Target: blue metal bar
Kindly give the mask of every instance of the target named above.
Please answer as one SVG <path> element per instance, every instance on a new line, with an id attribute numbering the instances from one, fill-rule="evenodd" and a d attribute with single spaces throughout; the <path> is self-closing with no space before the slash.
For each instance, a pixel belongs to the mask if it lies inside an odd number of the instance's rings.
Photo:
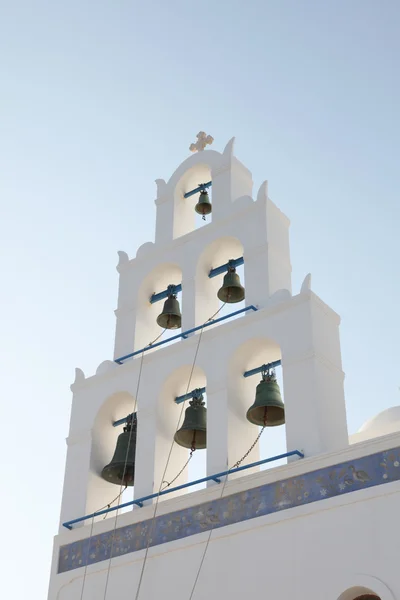
<path id="1" fill-rule="evenodd" d="M 113 361 L 118 364 L 122 364 L 126 360 L 149 350 L 155 348 L 179 338 L 187 338 L 189 334 L 193 333 L 200 330 L 208 327 L 219 322 L 221 322 L 232 317 L 250 310 L 255 311 L 259 310 L 253 305 L 249 305 L 249 306 L 233 312 L 227 315 L 223 316 L 191 329 L 187 330 L 169 338 L 148 346 L 124 356 L 118 358 Z"/>
<path id="2" fill-rule="evenodd" d="M 179 396 L 175 398 L 175 402 L 178 404 L 183 402 L 191 398 L 192 398 L 198 393 L 204 394 L 206 392 L 206 388 L 204 386 L 203 388 L 199 388 L 192 391 L 186 394 Z"/>
<path id="3" fill-rule="evenodd" d="M 114 422 L 113 423 L 113 427 L 117 427 L 126 423 L 130 417 L 131 417 L 136 413 L 131 413 L 125 417 Z"/>
<path id="4" fill-rule="evenodd" d="M 179 490 L 212 480 L 220 483 L 222 477 L 228 475 L 268 463 L 293 456 L 297 456 L 300 458 L 304 458 L 304 454 L 297 450 L 295 450 L 290 452 L 265 459 L 249 464 L 228 470 L 206 477 L 184 484 L 149 495 L 111 508 L 109 508 L 63 523 L 63 526 L 71 530 L 74 524 L 124 508 L 129 506 L 136 505 L 142 507 L 144 502 L 166 494 L 172 493 Z"/>
<path id="5" fill-rule="evenodd" d="M 205 190 L 206 189 L 212 186 L 212 181 L 210 181 L 204 184 L 199 184 L 199 186 L 193 190 L 190 191 L 184 194 L 184 198 L 186 198 L 190 197 L 195 194 Z"/>
<path id="6" fill-rule="evenodd" d="M 228 271 L 229 267 L 237 267 L 243 264 L 244 264 L 244 257 L 239 257 L 241 258 L 233 259 L 222 265 L 218 267 L 211 269 L 208 276 L 210 278 L 216 277 L 217 276 Z"/>
<path id="7" fill-rule="evenodd" d="M 237 259 L 233 259 L 222 265 L 211 270 L 209 274 L 209 278 L 215 277 L 223 273 L 227 272 L 230 266 L 235 267 L 235 268 L 243 264 L 244 264 L 244 259 L 245 258 L 241 257 Z M 154 303 L 162 300 L 166 298 L 171 294 L 177 294 L 182 291 L 182 285 L 180 284 L 168 286 L 167 290 L 157 293 L 153 293 L 150 299 L 150 303 Z"/>
<path id="8" fill-rule="evenodd" d="M 182 286 L 183 285 L 179 284 L 178 285 L 174 285 L 168 286 L 169 287 L 165 290 L 161 292 L 157 293 L 153 293 L 151 297 L 150 298 L 150 303 L 152 304 L 161 300 L 168 297 L 169 295 L 173 294 L 177 294 L 182 291 Z"/>
<path id="9" fill-rule="evenodd" d="M 246 378 L 262 372 L 268 369 L 272 369 L 276 367 L 281 365 L 281 360 L 278 360 L 273 362 L 265 364 L 261 366 L 251 370 L 245 372 L 243 375 Z"/>
<path id="10" fill-rule="evenodd" d="M 186 331 L 182 333 L 182 337 L 186 337 L 190 334 L 197 331 L 212 325 L 218 322 L 220 322 L 242 313 L 249 311 L 250 310 L 255 311 L 259 310 L 253 305 L 248 305 L 250 306 L 238 310 L 208 322 L 203 325 L 194 328 Z"/>

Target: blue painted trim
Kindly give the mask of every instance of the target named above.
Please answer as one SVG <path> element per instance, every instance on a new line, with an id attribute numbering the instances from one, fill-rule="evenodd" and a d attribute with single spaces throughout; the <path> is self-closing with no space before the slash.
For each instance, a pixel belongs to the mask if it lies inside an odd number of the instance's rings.
<path id="1" fill-rule="evenodd" d="M 265 370 L 274 368 L 281 365 L 281 360 L 278 360 L 273 362 L 265 364 L 259 367 L 250 370 L 245 372 L 243 375 L 246 378 L 262 372 Z"/>
<path id="2" fill-rule="evenodd" d="M 63 573 L 140 551 L 200 534 L 242 523 L 258 519 L 274 514 L 279 518 L 279 512 L 284 513 L 301 506 L 316 505 L 315 512 L 326 505 L 326 500 L 350 495 L 355 492 L 360 502 L 366 498 L 358 493 L 376 487 L 385 511 L 386 490 L 398 491 L 400 483 L 400 446 L 357 458 L 349 456 L 347 460 L 314 470 L 312 465 L 308 471 L 258 485 L 250 478 L 247 489 L 234 492 L 230 490 L 226 494 L 218 494 L 213 500 L 205 500 L 202 494 L 196 494 L 191 505 L 185 508 L 170 507 L 168 512 L 116 528 L 111 521 L 106 532 L 89 535 L 89 525 L 82 529 L 81 535 L 86 537 L 62 545 L 59 550 L 58 561 L 58 573 Z M 286 472 L 284 468 L 277 471 L 276 476 Z"/>
<path id="3" fill-rule="evenodd" d="M 157 293 L 153 293 L 151 297 L 150 298 L 150 303 L 152 304 L 166 298 L 170 295 L 175 295 L 181 292 L 182 290 L 182 286 L 183 285 L 180 284 L 176 285 L 171 285 L 165 290 L 161 292 Z"/>
<path id="4" fill-rule="evenodd" d="M 192 398 L 198 393 L 204 394 L 206 392 L 206 388 L 204 386 L 203 388 L 199 388 L 192 391 L 186 394 L 179 396 L 175 398 L 175 403 L 179 404 L 184 402 L 189 399 Z"/>
<path id="5" fill-rule="evenodd" d="M 184 194 L 184 198 L 188 198 L 202 191 L 203 191 L 212 186 L 212 181 L 210 181 L 204 184 L 201 184 L 196 188 Z"/>
<path id="6" fill-rule="evenodd" d="M 217 276 L 228 271 L 229 267 L 237 267 L 244 264 L 244 257 L 239 257 L 241 258 L 233 259 L 222 265 L 218 267 L 211 269 L 208 276 L 210 278 L 216 277 Z"/>
<path id="7" fill-rule="evenodd" d="M 99 516 L 130 506 L 135 505 L 142 507 L 144 502 L 155 498 L 164 495 L 205 482 L 212 480 L 220 483 L 222 477 L 264 464 L 297 455 L 300 458 L 304 458 L 304 454 L 297 450 L 295 450 L 290 452 L 265 459 L 249 464 L 228 470 L 203 478 L 184 484 L 149 495 L 114 507 L 109 508 L 63 523 L 63 526 L 72 531 L 72 525 Z"/>
<path id="8" fill-rule="evenodd" d="M 160 346 L 172 341 L 176 339 L 184 338 L 185 339 L 191 334 L 202 329 L 204 329 L 212 325 L 225 320 L 242 313 L 249 311 L 250 310 L 255 311 L 259 310 L 253 305 L 250 305 L 244 308 L 233 312 L 227 315 L 218 318 L 196 327 L 182 332 L 176 335 L 169 338 L 143 348 L 127 355 L 118 358 L 113 361 L 119 364 L 123 364 L 123 361 L 138 355 L 142 354 L 142 353 Z"/>

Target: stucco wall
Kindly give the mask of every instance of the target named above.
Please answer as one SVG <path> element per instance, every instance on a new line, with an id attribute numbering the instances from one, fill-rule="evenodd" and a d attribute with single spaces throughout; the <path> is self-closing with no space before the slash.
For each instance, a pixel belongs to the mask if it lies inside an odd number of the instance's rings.
<path id="1" fill-rule="evenodd" d="M 193 599 L 219 598 L 270 597 L 276 599 L 339 600 L 347 590 L 370 590 L 380 595 L 382 600 L 400 599 L 400 579 L 398 575 L 399 542 L 397 516 L 400 497 L 400 434 L 395 434 L 381 439 L 354 445 L 343 451 L 298 462 L 234 480 L 225 487 L 224 494 L 228 499 L 244 493 L 247 501 L 241 504 L 231 503 L 231 513 L 253 510 L 253 517 L 222 527 L 213 523 L 202 533 L 188 535 L 171 542 L 159 543 L 149 549 L 140 595 L 142 600 L 160 597 L 188 600 L 210 530 L 211 539 Z M 85 600 L 103 597 L 106 577 L 110 567 L 107 598 L 115 598 L 127 593 L 134 598 L 145 551 L 139 550 L 89 565 L 86 572 L 84 594 Z M 81 595 L 84 571 L 77 557 L 59 563 L 59 549 L 61 545 L 61 557 L 70 551 L 77 554 L 78 541 L 89 537 L 90 523 L 83 528 L 61 533 L 55 540 L 53 571 L 49 600 L 73 600 Z M 184 527 L 181 519 L 194 507 L 194 512 L 209 502 L 219 502 L 222 488 L 218 486 L 170 500 L 164 500 L 159 504 L 158 515 Z M 295 507 L 265 508 L 276 511 L 257 518 L 256 511 L 263 497 L 262 492 L 254 502 L 254 491 L 265 486 L 285 486 L 293 490 L 293 482 L 303 481 L 288 497 Z M 154 515 L 154 506 L 149 506 L 118 516 L 117 529 L 136 524 L 132 531 Z M 115 521 L 96 522 L 93 531 L 93 555 L 97 553 L 96 536 L 112 532 Z M 362 470 L 369 477 L 363 482 L 351 477 L 353 464 L 359 476 Z M 203 522 L 207 523 L 207 514 L 202 515 Z M 57 574 L 58 569 L 71 569 Z M 349 592 L 345 600 L 354 598 Z"/>

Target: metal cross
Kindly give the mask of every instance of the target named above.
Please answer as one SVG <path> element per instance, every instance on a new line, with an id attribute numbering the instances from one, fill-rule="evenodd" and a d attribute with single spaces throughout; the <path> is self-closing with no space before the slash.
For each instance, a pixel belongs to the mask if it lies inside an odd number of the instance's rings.
<path id="1" fill-rule="evenodd" d="M 202 151 L 204 150 L 207 145 L 211 145 L 213 143 L 214 139 L 212 136 L 208 135 L 207 136 L 205 132 L 201 131 L 197 134 L 197 142 L 190 145 L 189 149 L 191 152 Z"/>

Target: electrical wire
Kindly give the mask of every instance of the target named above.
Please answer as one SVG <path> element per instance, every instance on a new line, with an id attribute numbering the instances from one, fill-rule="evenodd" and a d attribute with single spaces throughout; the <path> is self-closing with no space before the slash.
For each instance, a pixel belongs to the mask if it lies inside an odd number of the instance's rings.
<path id="1" fill-rule="evenodd" d="M 155 520 L 157 513 L 160 495 L 171 456 L 174 445 L 174 438 L 173 438 L 167 458 L 163 474 L 161 478 L 161 482 L 156 499 L 154 511 L 149 531 L 147 537 L 147 543 L 141 571 L 135 598 L 135 600 L 138 600 L 148 556 L 150 542 L 152 538 Z M 223 303 L 219 309 L 209 318 L 204 322 L 200 331 L 193 361 L 186 389 L 185 397 L 188 394 L 194 370 L 205 325 L 214 319 L 214 318 L 224 307 L 226 303 Z M 183 413 L 186 400 L 182 404 L 175 432 L 175 434 L 178 430 Z"/>
<path id="2" fill-rule="evenodd" d="M 117 507 L 114 523 L 113 533 L 112 538 L 110 552 L 110 556 L 108 564 L 104 593 L 103 600 L 106 600 L 112 561 L 114 544 L 119 510 Z M 145 349 L 142 350 L 141 356 L 136 392 L 135 396 L 133 414 L 136 412 L 141 379 L 143 364 L 144 355 Z M 122 481 L 124 481 L 128 459 L 129 450 L 130 446 L 133 427 L 131 427 L 127 447 L 122 478 Z M 153 340 L 146 346 L 149 347 L 153 345 L 165 332 L 167 328 L 163 328 L 165 329 Z"/>
<path id="3" fill-rule="evenodd" d="M 110 555 L 108 563 L 104 593 L 103 599 L 106 599 L 108 587 L 111 568 L 111 564 L 113 556 L 114 543 L 115 539 L 115 535 L 119 513 L 119 506 L 116 511 L 116 515 L 114 521 L 114 525 L 111 543 Z M 137 402 L 140 385 L 143 364 L 144 354 L 144 350 L 143 350 L 140 361 L 138 378 L 135 398 L 134 405 L 133 414 L 136 412 Z M 129 451 L 133 429 L 135 428 L 131 427 L 129 432 L 129 436 L 126 453 L 123 472 L 122 477 L 122 481 L 124 481 L 125 477 Z M 123 484 L 121 484 L 121 493 L 122 491 Z"/>
<path id="4" fill-rule="evenodd" d="M 106 508 L 110 508 L 113 503 L 119 500 L 125 490 L 126 490 L 127 486 L 125 486 L 124 490 L 117 495 L 111 502 L 98 509 L 93 513 L 91 521 L 91 525 L 88 544 L 88 548 L 87 555 L 85 563 L 84 572 L 81 590 L 80 599 L 81 600 L 83 599 L 83 596 L 85 587 L 87 571 L 88 564 L 90 553 L 90 546 L 93 535 L 94 520 L 97 514 Z M 107 517 L 104 515 L 103 519 Z"/>
<path id="5" fill-rule="evenodd" d="M 240 466 L 240 465 L 251 452 L 255 447 L 264 431 L 266 426 L 265 422 L 266 416 L 264 418 L 264 425 L 258 434 L 255 440 L 250 447 L 242 457 L 229 469 L 224 481 L 219 499 L 220 500 L 223 496 L 228 479 L 229 473 L 234 469 Z M 208 535 L 202 556 L 196 575 L 189 599 L 192 600 L 199 578 L 209 546 L 212 534 L 214 529 L 212 526 L 209 531 Z"/>

